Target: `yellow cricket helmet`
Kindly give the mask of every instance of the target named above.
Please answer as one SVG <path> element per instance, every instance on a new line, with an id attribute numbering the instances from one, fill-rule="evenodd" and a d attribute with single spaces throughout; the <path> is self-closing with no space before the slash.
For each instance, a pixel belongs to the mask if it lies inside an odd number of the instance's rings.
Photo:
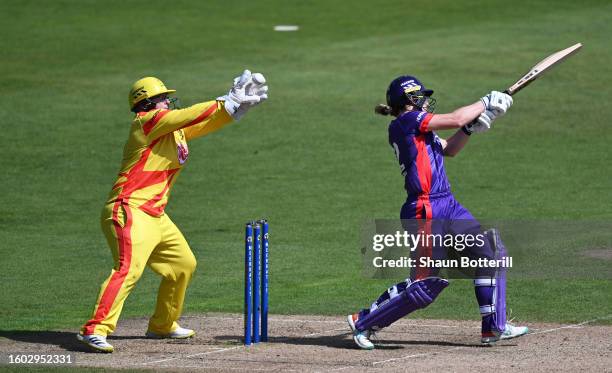
<path id="1" fill-rule="evenodd" d="M 158 95 L 166 93 L 167 94 L 176 92 L 176 90 L 171 89 L 167 89 L 164 83 L 159 79 L 155 77 L 147 77 L 140 79 L 133 84 L 130 91 L 128 99 L 129 101 L 130 109 L 134 109 L 137 104 L 142 101 Z"/>

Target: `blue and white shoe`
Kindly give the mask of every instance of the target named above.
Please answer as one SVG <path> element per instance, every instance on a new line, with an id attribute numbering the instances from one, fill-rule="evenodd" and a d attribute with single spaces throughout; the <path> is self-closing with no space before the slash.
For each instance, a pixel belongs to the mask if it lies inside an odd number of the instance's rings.
<path id="1" fill-rule="evenodd" d="M 371 350 L 376 346 L 372 343 L 369 339 L 372 334 L 369 330 L 362 331 L 358 331 L 355 326 L 358 319 L 358 313 L 347 316 L 347 321 L 350 327 L 353 334 L 353 339 L 357 346 L 362 349 Z"/>
<path id="2" fill-rule="evenodd" d="M 98 335 L 94 334 L 88 335 L 83 335 L 79 333 L 76 336 L 77 340 L 88 346 L 91 349 L 98 352 L 111 353 L 114 351 L 114 347 L 106 341 L 106 336 Z"/>
<path id="3" fill-rule="evenodd" d="M 514 338 L 522 336 L 528 333 L 529 330 L 528 327 L 522 326 L 515 326 L 511 324 L 506 323 L 505 329 L 503 333 L 496 332 L 484 333 L 482 334 L 481 343 L 488 345 L 494 344 L 496 342 L 500 340 L 505 340 Z"/>
<path id="4" fill-rule="evenodd" d="M 190 329 L 183 328 L 179 326 L 179 327 L 170 333 L 166 334 L 159 334 L 149 330 L 145 334 L 147 338 L 158 339 L 184 339 L 193 337 L 195 335 L 195 331 Z"/>

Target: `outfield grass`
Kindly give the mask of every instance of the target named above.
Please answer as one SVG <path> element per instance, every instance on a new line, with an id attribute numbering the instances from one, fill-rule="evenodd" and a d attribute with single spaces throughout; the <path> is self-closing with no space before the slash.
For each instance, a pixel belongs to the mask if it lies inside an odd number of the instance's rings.
<path id="1" fill-rule="evenodd" d="M 167 211 L 189 239 L 200 265 L 187 297 L 186 312 L 242 311 L 242 230 L 244 221 L 265 215 L 271 222 L 271 312 L 276 313 L 346 314 L 373 300 L 391 281 L 362 279 L 358 243 L 360 223 L 366 218 L 396 218 L 404 198 L 403 181 L 387 141 L 386 119 L 373 116 L 373 105 L 383 101 L 387 83 L 398 74 L 413 73 L 435 89 L 440 113 L 474 101 L 492 89 L 504 89 L 546 54 L 581 41 L 585 47 L 578 56 L 516 96 L 514 108 L 487 134 L 475 136 L 460 156 L 447 162 L 447 171 L 457 198 L 480 219 L 611 219 L 610 99 L 612 6 L 608 1 L 524 1 L 424 2 L 410 6 L 398 0 L 381 7 L 368 1 L 293 2 L 277 1 L 171 2 L 2 1 L 0 17 L 6 37 L 0 38 L 0 59 L 2 188 L 1 195 L 0 329 L 77 328 L 89 315 L 101 283 L 111 269 L 112 259 L 99 228 L 98 215 L 118 169 L 130 119 L 126 94 L 133 80 L 155 74 L 176 90 L 186 105 L 225 94 L 233 77 L 246 67 L 267 73 L 271 99 L 240 122 L 190 145 L 190 162 L 177 183 Z M 512 310 L 523 320 L 580 321 L 612 313 L 610 281 L 514 281 L 507 291 Z M 434 305 L 418 315 L 422 317 L 478 318 L 471 284 L 457 280 Z M 158 279 L 148 270 L 124 307 L 124 317 L 151 313 Z M 274 33 L 275 24 L 299 24 L 297 33 Z"/>

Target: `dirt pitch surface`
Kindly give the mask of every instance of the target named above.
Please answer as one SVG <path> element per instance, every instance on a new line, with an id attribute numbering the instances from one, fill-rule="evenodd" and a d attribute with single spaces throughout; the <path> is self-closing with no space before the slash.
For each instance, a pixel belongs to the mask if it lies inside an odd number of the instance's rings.
<path id="1" fill-rule="evenodd" d="M 248 347 L 242 345 L 242 316 L 226 314 L 210 314 L 183 317 L 181 325 L 197 330 L 197 336 L 188 340 L 151 340 L 143 337 L 147 322 L 146 318 L 125 320 L 118 325 L 117 333 L 108 339 L 116 347 L 113 354 L 89 353 L 76 341 L 74 331 L 20 332 L 0 331 L 0 353 L 4 362 L 8 353 L 74 353 L 77 365 L 101 367 L 179 371 L 233 372 L 238 371 L 346 371 L 419 371 L 475 371 L 492 372 L 491 368 L 520 371 L 612 371 L 612 326 L 591 325 L 596 320 L 570 325 L 525 323 L 532 333 L 518 339 L 503 341 L 492 347 L 484 347 L 479 344 L 479 323 L 471 321 L 429 320 L 405 319 L 378 333 L 375 341 L 377 348 L 371 351 L 356 349 L 344 317 L 294 316 L 271 316 L 270 321 L 270 342 Z"/>

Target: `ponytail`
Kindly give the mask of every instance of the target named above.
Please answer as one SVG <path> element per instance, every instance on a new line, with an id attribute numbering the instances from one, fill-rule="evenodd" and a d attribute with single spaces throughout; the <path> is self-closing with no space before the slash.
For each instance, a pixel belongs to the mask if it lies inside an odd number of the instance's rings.
<path id="1" fill-rule="evenodd" d="M 376 112 L 375 113 L 380 115 L 387 116 L 392 114 L 392 109 L 390 106 L 383 104 L 377 104 L 374 110 Z"/>

